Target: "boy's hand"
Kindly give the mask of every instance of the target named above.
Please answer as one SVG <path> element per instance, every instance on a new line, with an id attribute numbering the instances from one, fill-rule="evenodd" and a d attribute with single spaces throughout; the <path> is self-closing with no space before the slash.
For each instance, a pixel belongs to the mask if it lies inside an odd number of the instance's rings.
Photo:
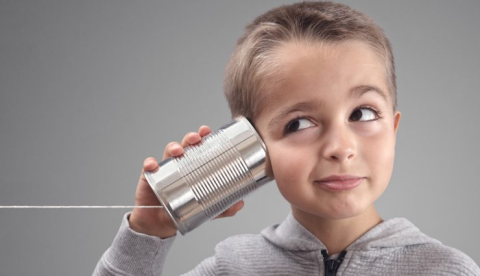
<path id="1" fill-rule="evenodd" d="M 173 222 L 167 213 L 163 208 L 157 209 L 135 208 L 129 218 L 130 227 L 137 232 L 160 237 L 161 238 L 167 238 L 175 235 L 177 230 Z M 144 171 L 153 171 L 157 169 L 159 165 L 155 158 L 150 157 L 144 160 L 143 167 L 136 190 L 135 201 L 135 206 L 157 206 L 161 204 L 150 187 L 144 175 Z M 172 142 L 167 145 L 164 151 L 163 160 L 168 158 L 183 155 L 185 147 L 199 143 L 202 137 L 208 135 L 212 130 L 207 126 L 201 126 L 198 132 L 192 132 L 185 135 L 181 143 Z M 243 201 L 240 201 L 217 217 L 226 217 L 235 215 L 244 205 Z"/>

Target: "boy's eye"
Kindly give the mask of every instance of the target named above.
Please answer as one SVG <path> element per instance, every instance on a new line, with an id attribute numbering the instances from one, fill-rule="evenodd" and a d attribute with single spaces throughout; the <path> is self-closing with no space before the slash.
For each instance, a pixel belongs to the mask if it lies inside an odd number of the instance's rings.
<path id="1" fill-rule="evenodd" d="M 314 126 L 314 125 L 310 120 L 303 118 L 298 118 L 289 122 L 285 128 L 285 132 L 286 134 L 296 132 L 303 129 L 309 128 Z"/>
<path id="2" fill-rule="evenodd" d="M 352 121 L 371 121 L 375 120 L 379 118 L 378 112 L 374 110 L 371 108 L 359 108 L 355 110 L 354 110 L 350 116 L 349 120 Z"/>

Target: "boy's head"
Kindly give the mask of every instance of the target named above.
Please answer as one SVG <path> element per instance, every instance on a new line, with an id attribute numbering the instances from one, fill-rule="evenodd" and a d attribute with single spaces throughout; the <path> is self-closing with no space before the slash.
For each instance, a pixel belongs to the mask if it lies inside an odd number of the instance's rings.
<path id="1" fill-rule="evenodd" d="M 316 218 L 331 219 L 341 219 L 362 216 L 362 221 L 375 219 L 376 213 L 373 204 L 387 187 L 393 168 L 396 136 L 400 115 L 396 110 L 395 83 L 393 59 L 389 43 L 381 30 L 369 18 L 341 4 L 316 2 L 296 4 L 275 9 L 261 16 L 248 26 L 246 34 L 240 40 L 227 69 L 225 91 L 233 116 L 242 115 L 252 120 L 267 146 L 270 164 L 269 171 L 274 178 L 281 193 L 291 205 L 294 216 L 306 227 Z"/>
<path id="2" fill-rule="evenodd" d="M 266 87 L 270 86 L 276 72 L 282 68 L 275 58 L 276 50 L 286 43 L 297 42 L 309 44 L 318 43 L 338 43 L 346 41 L 357 40 L 368 44 L 371 48 L 385 64 L 386 75 L 394 111 L 397 107 L 396 94 L 396 81 L 393 56 L 390 44 L 382 29 L 372 20 L 367 16 L 343 4 L 328 2 L 304 2 L 295 4 L 283 6 L 273 9 L 258 17 L 246 27 L 246 33 L 238 40 L 237 45 L 227 67 L 224 86 L 224 91 L 233 117 L 241 115 L 253 120 L 260 111 L 262 106 L 268 101 L 261 92 Z"/>

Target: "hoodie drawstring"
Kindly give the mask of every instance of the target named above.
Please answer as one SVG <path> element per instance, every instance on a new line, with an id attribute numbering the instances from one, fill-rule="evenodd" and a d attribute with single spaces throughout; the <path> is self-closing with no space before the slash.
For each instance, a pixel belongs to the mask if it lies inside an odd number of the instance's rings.
<path id="1" fill-rule="evenodd" d="M 343 261 L 347 252 L 348 251 L 343 250 L 336 259 L 329 259 L 329 256 L 326 250 L 321 250 L 321 254 L 323 255 L 323 259 L 325 268 L 325 276 L 335 276 L 339 267 Z"/>

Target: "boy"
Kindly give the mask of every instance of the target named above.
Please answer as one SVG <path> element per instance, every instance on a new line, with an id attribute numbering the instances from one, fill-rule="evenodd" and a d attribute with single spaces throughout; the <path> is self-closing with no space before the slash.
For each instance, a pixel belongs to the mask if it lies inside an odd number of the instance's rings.
<path id="1" fill-rule="evenodd" d="M 230 238 L 218 245 L 214 256 L 205 260 L 186 275 L 480 275 L 480 269 L 470 258 L 459 251 L 448 247 L 422 233 L 406 219 L 392 219 L 383 222 L 373 204 L 387 187 L 393 168 L 396 137 L 401 114 L 397 111 L 395 73 L 391 47 L 382 30 L 368 17 L 344 5 L 327 2 L 306 2 L 276 8 L 259 17 L 247 27 L 245 34 L 239 41 L 227 69 L 225 84 L 225 93 L 233 116 L 242 115 L 251 120 L 267 146 L 269 154 L 269 174 L 274 177 L 281 193 L 291 206 L 292 212 L 283 223 L 266 228 L 260 235 L 245 235 Z M 177 230 L 163 209 L 134 209 L 132 213 L 126 216 L 111 248 L 104 255 L 95 269 L 94 275 L 159 275 Z M 169 143 L 165 149 L 164 158 L 182 155 L 184 147 L 197 143 L 211 130 L 203 125 L 197 133 L 188 133 L 181 143 Z M 146 182 L 142 172 L 136 191 L 136 205 L 159 205 L 158 201 Z M 152 158 L 146 158 L 143 171 L 155 170 L 159 164 Z M 244 204 L 240 201 L 221 216 L 233 216 Z"/>

